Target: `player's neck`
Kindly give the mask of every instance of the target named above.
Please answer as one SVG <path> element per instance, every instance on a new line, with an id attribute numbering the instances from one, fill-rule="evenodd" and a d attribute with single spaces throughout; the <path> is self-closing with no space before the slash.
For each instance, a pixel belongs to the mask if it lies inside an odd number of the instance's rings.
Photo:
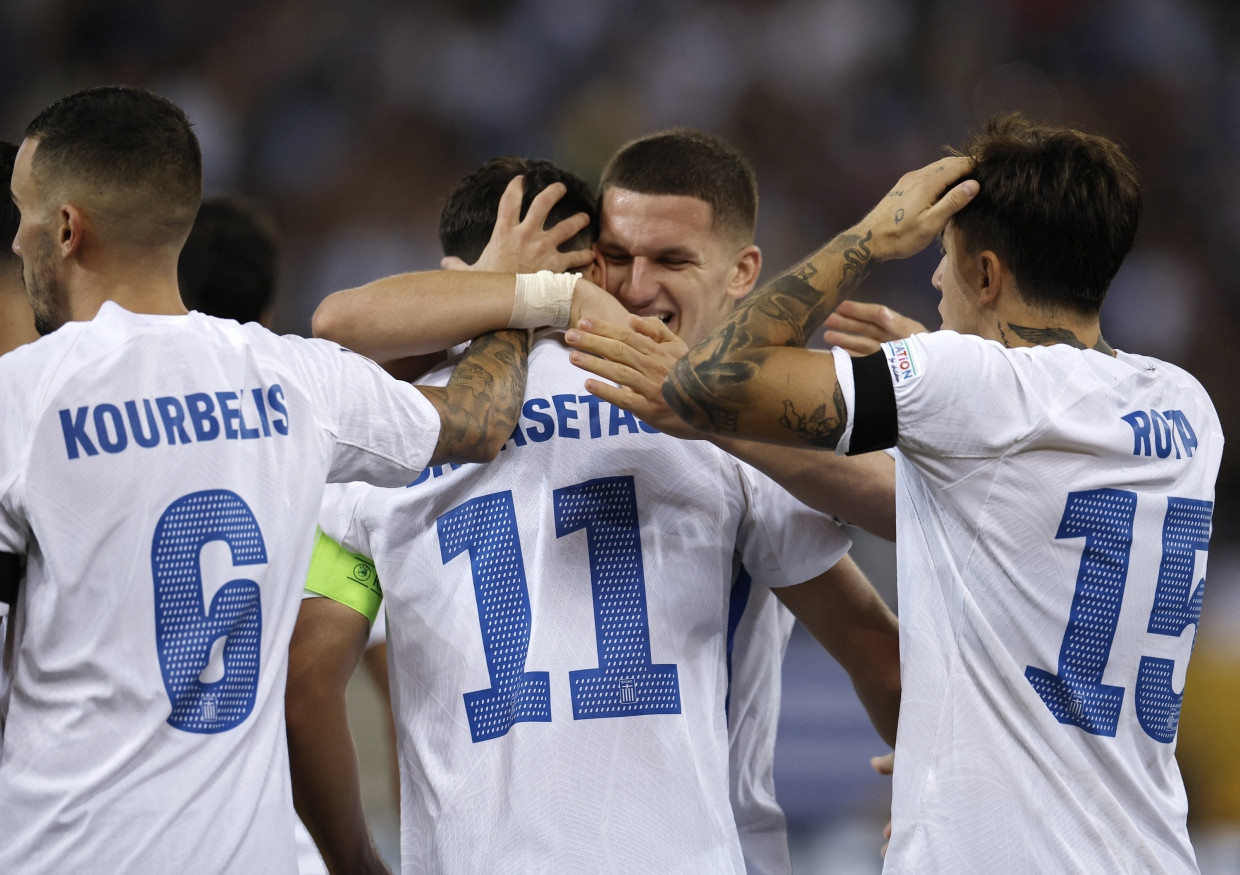
<path id="1" fill-rule="evenodd" d="M 1113 356 L 1114 351 L 1102 336 L 1098 317 L 1058 311 L 1049 312 L 1023 306 L 1003 309 L 993 314 L 992 337 L 1008 348 L 1041 346 L 1064 344 L 1080 349 L 1092 349 Z"/>
<path id="2" fill-rule="evenodd" d="M 176 272 L 176 263 L 137 264 L 124 270 L 79 270 L 76 276 L 70 301 L 72 320 L 81 321 L 93 319 L 104 302 L 112 301 L 130 312 L 154 315 L 183 315 L 188 312 L 181 299 Z"/>

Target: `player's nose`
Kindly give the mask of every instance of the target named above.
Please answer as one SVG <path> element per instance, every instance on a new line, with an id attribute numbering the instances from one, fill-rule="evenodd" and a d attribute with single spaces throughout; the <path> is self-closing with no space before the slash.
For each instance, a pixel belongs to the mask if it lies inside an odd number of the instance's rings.
<path id="1" fill-rule="evenodd" d="M 648 259 L 639 256 L 633 259 L 626 282 L 622 284 L 618 297 L 628 310 L 637 311 L 651 304 L 657 296 L 659 291 L 655 267 Z"/>

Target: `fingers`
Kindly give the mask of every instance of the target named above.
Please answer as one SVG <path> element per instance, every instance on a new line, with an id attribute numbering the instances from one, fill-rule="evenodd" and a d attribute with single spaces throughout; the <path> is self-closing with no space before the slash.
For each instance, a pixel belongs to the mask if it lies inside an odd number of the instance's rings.
<path id="1" fill-rule="evenodd" d="M 889 775 L 893 774 L 894 768 L 894 751 L 892 751 L 880 756 L 871 757 L 870 762 L 871 767 L 880 775 Z"/>
<path id="2" fill-rule="evenodd" d="M 588 249 L 583 249 L 560 253 L 553 259 L 556 263 L 553 269 L 559 272 L 568 272 L 585 268 L 594 261 L 592 250 Z"/>
<path id="3" fill-rule="evenodd" d="M 636 332 L 658 343 L 669 343 L 681 340 L 663 321 L 656 317 L 651 316 L 643 317 L 631 314 L 628 321 L 630 327 Z"/>
<path id="4" fill-rule="evenodd" d="M 567 192 L 567 187 L 562 183 L 556 182 L 549 185 L 541 191 L 532 199 L 524 220 L 539 229 L 543 228 L 550 212 L 554 206 Z M 571 238 L 575 232 L 568 235 L 564 240 Z M 517 216 L 519 216 L 519 203 Z"/>
<path id="5" fill-rule="evenodd" d="M 641 376 L 632 369 L 608 359 L 588 354 L 575 350 L 570 356 L 570 360 L 578 367 L 606 380 L 628 386 Z"/>
<path id="6" fill-rule="evenodd" d="M 652 355 L 647 351 L 638 351 L 628 344 L 624 336 L 611 336 L 601 332 L 573 329 L 566 332 L 565 340 L 568 345 L 583 354 L 599 357 L 622 366 L 633 372 L 656 371 L 662 379 L 666 374 L 666 368 L 660 369 Z M 613 330 L 616 326 L 596 320 L 590 320 L 590 324 Z M 617 379 L 610 374 L 593 371 L 609 379 Z M 620 327 L 623 332 L 628 330 Z"/>
<path id="7" fill-rule="evenodd" d="M 515 176 L 507 185 L 501 197 L 497 209 L 496 228 L 519 225 L 520 220 L 520 209 L 524 191 L 524 176 Z"/>
<path id="8" fill-rule="evenodd" d="M 852 354 L 867 354 L 877 351 L 879 343 L 903 338 L 926 331 L 925 325 L 900 314 L 883 305 L 846 300 L 824 321 L 827 330 L 824 334 L 824 341 L 848 350 Z"/>
<path id="9" fill-rule="evenodd" d="M 952 188 L 927 210 L 926 216 L 933 220 L 935 224 L 945 225 L 950 218 L 970 202 L 980 191 L 979 182 L 970 179 L 962 182 Z"/>
<path id="10" fill-rule="evenodd" d="M 824 341 L 831 346 L 842 348 L 851 356 L 858 357 L 872 354 L 878 351 L 880 347 L 879 341 L 864 336 L 860 334 L 826 330 L 823 335 Z"/>
<path id="11" fill-rule="evenodd" d="M 570 240 L 590 224 L 590 218 L 587 213 L 581 212 L 563 219 L 546 231 L 550 243 L 558 247 Z M 537 221 L 532 219 L 532 207 L 531 212 L 527 213 L 526 221 Z M 592 261 L 593 253 L 591 249 L 581 250 L 587 253 Z M 545 223 L 545 221 L 533 226 L 541 229 Z"/>

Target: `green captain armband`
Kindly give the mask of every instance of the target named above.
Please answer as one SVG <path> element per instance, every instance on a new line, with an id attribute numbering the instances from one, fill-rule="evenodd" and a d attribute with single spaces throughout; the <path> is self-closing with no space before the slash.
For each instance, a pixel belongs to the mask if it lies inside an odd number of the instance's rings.
<path id="1" fill-rule="evenodd" d="M 373 625 L 382 601 L 383 594 L 374 564 L 368 557 L 350 552 L 319 529 L 317 535 L 305 589 L 351 608 L 366 616 L 369 622 Z"/>

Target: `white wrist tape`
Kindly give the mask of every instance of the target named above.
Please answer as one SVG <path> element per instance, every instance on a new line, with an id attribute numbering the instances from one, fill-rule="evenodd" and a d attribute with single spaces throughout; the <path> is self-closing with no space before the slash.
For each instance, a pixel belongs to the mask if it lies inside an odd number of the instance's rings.
<path id="1" fill-rule="evenodd" d="M 533 329 L 542 327 L 567 328 L 573 292 L 581 273 L 556 273 L 545 270 L 532 274 L 517 274 L 513 307 L 508 327 Z"/>

